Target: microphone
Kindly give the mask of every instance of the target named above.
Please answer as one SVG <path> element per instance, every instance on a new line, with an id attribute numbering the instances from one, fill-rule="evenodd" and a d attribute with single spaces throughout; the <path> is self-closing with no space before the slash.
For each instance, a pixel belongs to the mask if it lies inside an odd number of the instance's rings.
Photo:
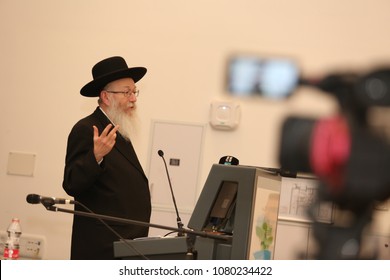
<path id="1" fill-rule="evenodd" d="M 66 199 L 62 198 L 48 197 L 41 196 L 37 194 L 28 194 L 26 198 L 26 201 L 31 204 L 37 204 L 41 203 L 46 206 L 51 206 L 55 204 L 75 204 L 75 201 L 73 200 Z"/>
<path id="2" fill-rule="evenodd" d="M 31 204 L 37 204 L 41 203 L 45 206 L 47 210 L 54 211 L 59 211 L 67 213 L 72 213 L 75 215 L 77 215 L 75 211 L 63 209 L 53 206 L 55 204 L 77 204 L 84 208 L 88 212 L 79 212 L 82 213 L 89 213 L 93 215 L 97 215 L 86 206 L 80 202 L 73 200 L 51 197 L 44 197 L 37 194 L 27 194 L 26 201 Z M 148 258 L 143 254 L 116 231 L 111 227 L 101 218 L 97 216 L 89 216 L 89 217 L 98 219 L 108 229 L 119 238 L 120 241 L 124 242 L 125 245 L 136 252 L 139 256 L 148 261 Z"/>
<path id="3" fill-rule="evenodd" d="M 167 176 L 170 188 L 172 199 L 174 204 L 175 212 L 176 210 L 177 222 L 178 228 L 181 229 L 183 228 L 183 224 L 179 215 L 178 209 L 177 206 L 176 201 L 173 190 L 169 174 L 166 162 L 164 157 L 164 153 L 162 150 L 158 150 L 158 154 L 163 160 Z M 178 236 L 184 236 L 184 232 L 180 231 L 178 232 Z"/>
<path id="4" fill-rule="evenodd" d="M 223 156 L 225 157 L 221 157 L 219 161 L 219 164 L 228 165 L 239 165 L 239 160 L 236 158 L 232 156 Z"/>

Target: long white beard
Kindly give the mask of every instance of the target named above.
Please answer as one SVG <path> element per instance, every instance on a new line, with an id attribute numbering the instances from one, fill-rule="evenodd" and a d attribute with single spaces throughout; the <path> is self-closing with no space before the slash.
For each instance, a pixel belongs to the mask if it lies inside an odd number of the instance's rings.
<path id="1" fill-rule="evenodd" d="M 139 123 L 138 115 L 137 115 L 135 107 L 132 111 L 131 115 L 128 115 L 123 109 L 119 107 L 119 104 L 113 97 L 110 101 L 112 105 L 108 108 L 107 113 L 111 120 L 115 125 L 119 125 L 119 129 L 118 130 L 121 135 L 127 140 L 130 141 L 132 135 L 133 135 L 137 132 Z"/>

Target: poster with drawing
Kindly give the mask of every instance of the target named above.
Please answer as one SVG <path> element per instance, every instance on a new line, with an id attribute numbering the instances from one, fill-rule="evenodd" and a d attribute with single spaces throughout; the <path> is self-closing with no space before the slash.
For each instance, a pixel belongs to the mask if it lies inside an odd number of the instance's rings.
<path id="1" fill-rule="evenodd" d="M 318 180 L 307 178 L 294 178 L 282 177 L 279 212 L 279 220 L 286 220 L 306 222 L 311 222 L 312 220 L 307 213 L 308 209 L 314 205 L 314 215 L 317 221 L 328 223 L 332 223 L 333 205 L 334 204 L 326 202 L 322 202 L 317 205 L 315 205 L 318 188 Z"/>
<path id="2" fill-rule="evenodd" d="M 251 232 L 251 237 L 249 259 L 264 260 L 268 260 L 273 259 L 276 235 L 276 231 L 278 218 L 278 213 L 280 190 L 280 179 L 275 179 L 259 176 L 257 183 L 257 189 L 255 199 L 254 213 Z"/>

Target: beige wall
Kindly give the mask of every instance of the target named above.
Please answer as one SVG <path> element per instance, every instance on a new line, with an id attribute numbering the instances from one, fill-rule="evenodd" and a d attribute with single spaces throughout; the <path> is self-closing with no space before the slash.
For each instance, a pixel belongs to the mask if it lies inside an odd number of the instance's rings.
<path id="1" fill-rule="evenodd" d="M 71 215 L 48 212 L 41 206 L 28 205 L 25 201 L 26 194 L 31 193 L 61 197 L 66 196 L 61 186 L 67 135 L 75 121 L 95 110 L 96 100 L 79 96 L 80 87 L 91 80 L 91 66 L 99 60 L 112 55 L 123 55 L 130 66 L 145 66 L 150 71 L 140 83 L 141 95 L 138 102 L 142 128 L 135 142 L 141 162 L 147 171 L 150 126 L 152 119 L 208 124 L 209 105 L 213 99 L 226 100 L 230 98 L 223 88 L 226 58 L 233 53 L 248 52 L 258 54 L 291 56 L 297 59 L 306 75 L 316 75 L 340 68 L 365 68 L 376 62 L 389 62 L 390 38 L 388 33 L 390 22 L 390 2 L 386 0 L 354 1 L 323 0 L 269 1 L 264 0 L 216 1 L 203 0 L 191 1 L 167 0 L 162 1 L 96 0 L 37 0 L 33 1 L 11 0 L 0 0 L 1 67 L 0 72 L 2 104 L 2 115 L 0 149 L 0 229 L 5 229 L 11 218 L 16 215 L 21 219 L 24 232 L 47 236 L 46 259 L 65 259 L 69 258 Z M 300 90 L 289 100 L 282 103 L 271 102 L 259 99 L 235 100 L 241 104 L 242 118 L 237 130 L 230 132 L 215 131 L 207 125 L 199 182 L 202 186 L 212 164 L 217 162 L 221 156 L 231 154 L 239 158 L 241 164 L 271 167 L 277 166 L 277 147 L 280 121 L 289 113 L 301 112 L 306 114 L 323 115 L 332 113 L 335 107 L 332 99 L 317 92 Z M 19 151 L 37 154 L 34 177 L 11 176 L 6 174 L 9 151 Z"/>

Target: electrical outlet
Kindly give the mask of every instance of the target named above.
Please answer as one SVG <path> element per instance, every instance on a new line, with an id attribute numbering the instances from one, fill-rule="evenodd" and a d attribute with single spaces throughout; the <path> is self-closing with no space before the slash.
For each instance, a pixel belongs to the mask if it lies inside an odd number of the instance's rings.
<path id="1" fill-rule="evenodd" d="M 44 236 L 22 233 L 20 240 L 20 249 L 19 253 L 20 259 L 30 260 L 34 260 L 43 259 L 45 246 L 46 242 L 46 238 Z M 2 256 L 3 254 L 5 244 L 7 240 L 7 232 L 3 231 L 0 231 L 0 251 Z"/>

